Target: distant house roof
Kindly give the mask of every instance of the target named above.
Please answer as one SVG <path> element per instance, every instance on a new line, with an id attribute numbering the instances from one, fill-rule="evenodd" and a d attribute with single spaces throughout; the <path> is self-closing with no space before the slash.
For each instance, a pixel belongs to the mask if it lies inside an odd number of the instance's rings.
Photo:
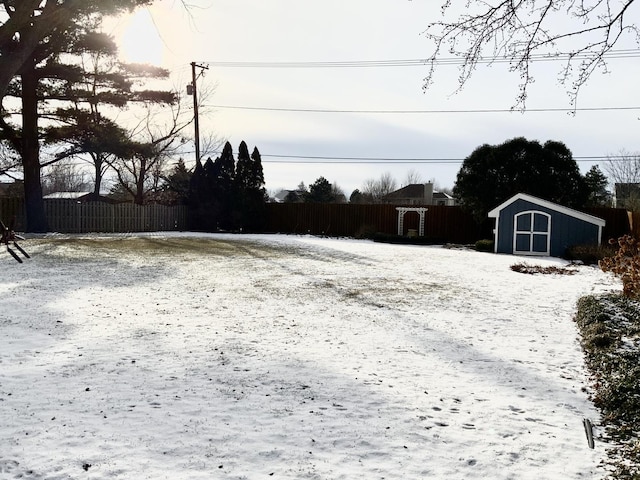
<path id="1" fill-rule="evenodd" d="M 297 189 L 293 190 L 282 190 L 277 193 L 273 198 L 274 202 L 279 203 L 284 203 L 289 195 L 295 195 L 294 199 L 295 198 L 302 198 L 306 192 L 302 190 Z"/>
<path id="2" fill-rule="evenodd" d="M 403 199 L 408 198 L 423 198 L 425 194 L 425 184 L 411 184 L 406 186 L 392 192 L 384 197 L 388 199 L 401 198 Z"/>
<path id="3" fill-rule="evenodd" d="M 42 196 L 44 200 L 75 200 L 81 202 L 89 202 L 93 201 L 109 203 L 121 203 L 123 202 L 110 196 L 100 195 L 96 198 L 92 192 L 56 192 Z"/>
<path id="4" fill-rule="evenodd" d="M 414 205 L 446 205 L 450 206 L 455 204 L 454 198 L 443 192 L 433 191 L 433 183 L 429 182 L 424 184 L 410 184 L 388 194 L 383 197 L 385 203 L 409 204 Z"/>
<path id="5" fill-rule="evenodd" d="M 274 195 L 273 199 L 277 202 L 284 202 L 284 201 L 286 197 L 291 191 L 289 190 L 282 190 L 280 191 Z"/>
<path id="6" fill-rule="evenodd" d="M 433 195 L 434 200 L 438 199 L 439 200 L 454 200 L 454 197 L 444 192 L 435 191 L 434 190 Z"/>

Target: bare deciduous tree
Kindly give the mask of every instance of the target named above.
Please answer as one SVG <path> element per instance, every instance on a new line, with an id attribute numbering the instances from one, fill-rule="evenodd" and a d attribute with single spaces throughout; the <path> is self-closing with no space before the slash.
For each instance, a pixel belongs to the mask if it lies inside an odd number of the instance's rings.
<path id="1" fill-rule="evenodd" d="M 567 87 L 571 101 L 574 105 L 580 89 L 597 68 L 607 70 L 606 55 L 623 39 L 629 37 L 637 43 L 640 41 L 640 31 L 635 24 L 638 12 L 633 12 L 634 0 L 595 0 L 591 2 L 571 0 L 489 0 L 482 2 L 447 0 L 442 7 L 444 20 L 431 23 L 425 32 L 426 36 L 435 42 L 435 49 L 429 60 L 430 70 L 425 80 L 425 89 L 431 84 L 435 69 L 444 53 L 461 57 L 463 61 L 460 71 L 459 86 L 463 87 L 481 62 L 509 61 L 511 71 L 519 73 L 520 81 L 517 104 L 524 109 L 528 88 L 534 80 L 530 67 L 532 62 L 543 58 L 563 60 L 559 81 Z M 447 16 L 456 6 L 465 11 L 452 20 L 447 20 Z"/>
<path id="2" fill-rule="evenodd" d="M 15 181 L 20 175 L 16 175 L 21 169 L 21 161 L 18 155 L 10 148 L 2 142 L 0 142 L 0 177 L 7 177 Z"/>
<path id="3" fill-rule="evenodd" d="M 632 153 L 623 150 L 617 155 L 608 157 L 603 166 L 610 183 L 614 188 L 616 200 L 616 206 L 620 208 L 627 208 L 635 211 L 640 210 L 640 152 Z"/>
<path id="4" fill-rule="evenodd" d="M 218 135 L 210 132 L 203 135 L 200 141 L 200 152 L 202 158 L 215 157 L 222 149 L 222 148 L 227 141 L 227 139 Z"/>
<path id="5" fill-rule="evenodd" d="M 162 112 L 155 106 L 147 106 L 145 116 L 131 132 L 131 139 L 137 146 L 127 158 L 114 158 L 108 159 L 110 166 L 116 174 L 119 187 L 130 194 L 136 204 L 143 204 L 148 193 L 156 191 L 159 186 L 166 160 L 173 156 L 179 156 L 185 143 L 183 133 L 187 127 L 192 124 L 193 118 L 184 112 L 185 103 L 180 101 L 173 105 L 161 108 Z M 164 115 L 168 109 L 172 114 L 168 116 Z"/>
<path id="6" fill-rule="evenodd" d="M 408 186 L 408 185 L 424 183 L 422 175 L 416 170 L 414 169 L 410 169 L 406 174 L 405 178 L 402 184 L 402 186 Z"/>
<path id="7" fill-rule="evenodd" d="M 63 160 L 46 167 L 43 172 L 42 181 L 43 194 L 48 194 L 58 192 L 74 192 L 89 191 L 91 187 L 91 182 L 89 176 L 80 167 L 77 163 L 71 160 Z"/>
<path id="8" fill-rule="evenodd" d="M 332 183 L 332 190 L 331 192 L 335 203 L 346 203 L 347 200 L 346 197 L 344 190 L 339 186 L 337 182 Z"/>
<path id="9" fill-rule="evenodd" d="M 382 201 L 383 197 L 396 190 L 396 182 L 392 175 L 388 172 L 386 172 L 378 179 L 369 179 L 364 182 L 362 189 L 362 193 L 368 201 L 375 203 L 379 203 Z"/>
<path id="10" fill-rule="evenodd" d="M 604 168 L 611 184 L 620 183 L 640 183 L 640 152 L 632 153 L 622 150 L 616 156 L 610 154 L 604 164 Z"/>

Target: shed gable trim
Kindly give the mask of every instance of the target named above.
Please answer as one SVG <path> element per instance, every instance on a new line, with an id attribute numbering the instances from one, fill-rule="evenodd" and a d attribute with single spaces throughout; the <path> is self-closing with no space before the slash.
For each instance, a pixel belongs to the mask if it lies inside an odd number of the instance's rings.
<path id="1" fill-rule="evenodd" d="M 554 203 L 525 193 L 519 193 L 512 197 L 495 208 L 488 213 L 488 217 L 498 219 L 502 210 L 511 204 L 519 200 L 524 200 L 564 214 L 601 227 L 604 227 L 606 223 L 603 219 L 566 207 Z"/>

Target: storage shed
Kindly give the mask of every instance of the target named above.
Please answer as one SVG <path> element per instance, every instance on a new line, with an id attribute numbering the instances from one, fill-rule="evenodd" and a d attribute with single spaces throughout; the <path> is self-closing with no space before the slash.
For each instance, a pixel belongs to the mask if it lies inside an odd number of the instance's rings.
<path id="1" fill-rule="evenodd" d="M 495 252 L 523 255 L 556 256 L 563 256 L 567 248 L 574 245 L 601 244 L 602 230 L 606 223 L 603 219 L 526 194 L 519 193 L 492 210 L 487 214 L 491 218 L 495 218 Z"/>

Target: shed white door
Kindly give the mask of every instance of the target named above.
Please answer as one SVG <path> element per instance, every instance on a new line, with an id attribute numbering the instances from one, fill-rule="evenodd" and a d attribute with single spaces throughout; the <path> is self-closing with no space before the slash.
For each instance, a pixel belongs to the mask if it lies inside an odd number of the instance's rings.
<path id="1" fill-rule="evenodd" d="M 551 216 L 545 212 L 537 211 L 526 211 L 515 215 L 514 223 L 513 253 L 517 254 L 532 255 L 550 255 Z"/>

